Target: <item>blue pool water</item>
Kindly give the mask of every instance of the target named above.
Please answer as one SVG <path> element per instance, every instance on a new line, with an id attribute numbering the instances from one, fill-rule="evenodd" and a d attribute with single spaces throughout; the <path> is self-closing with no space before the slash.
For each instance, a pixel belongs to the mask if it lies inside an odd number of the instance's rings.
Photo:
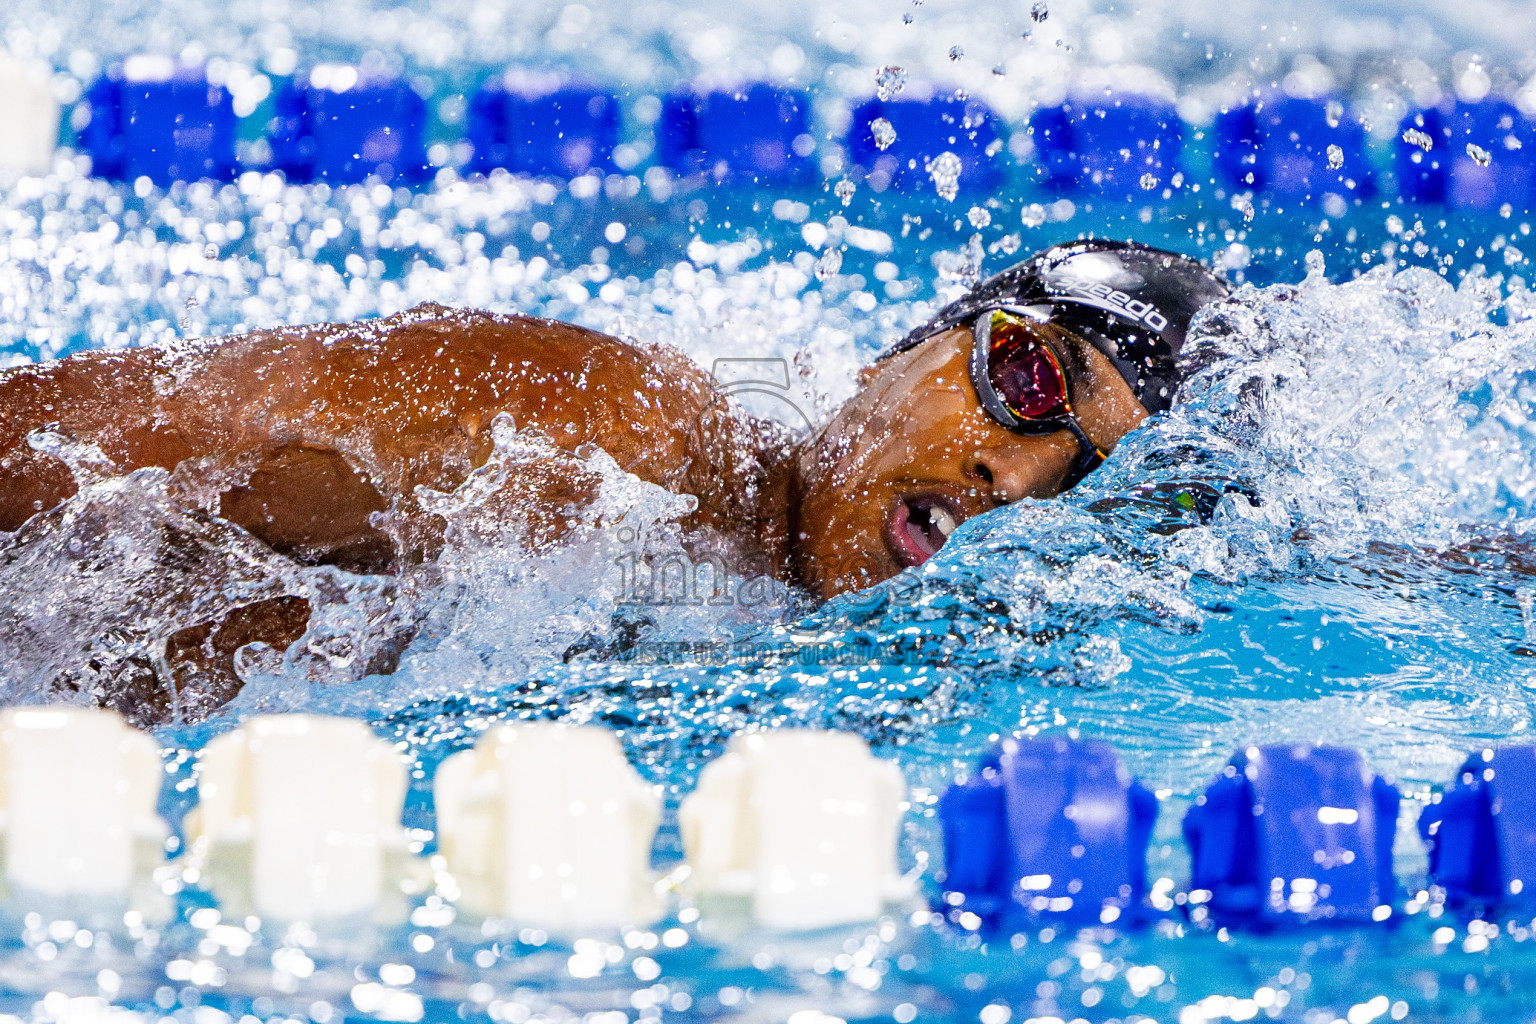
<path id="1" fill-rule="evenodd" d="M 674 554 L 677 499 L 609 472 L 604 500 L 627 519 L 540 557 L 473 530 L 409 585 L 337 574 L 334 600 L 302 651 L 251 666 L 247 689 L 224 715 L 164 729 L 172 819 L 187 809 L 201 744 L 254 711 L 305 710 L 358 716 L 401 745 L 417 769 L 406 821 L 432 850 L 431 771 L 499 719 L 550 718 L 612 727 L 641 773 L 668 794 L 656 865 L 681 858 L 674 808 L 733 731 L 766 723 L 851 729 L 900 764 L 914 791 L 901 856 L 933 895 L 937 795 L 1002 733 L 1059 730 L 1107 739 L 1162 801 L 1149 875 L 1188 887 L 1180 813 L 1239 744 L 1296 740 L 1353 747 L 1408 796 L 1395 855 L 1405 901 L 1425 886 L 1414 813 L 1472 749 L 1530 739 L 1536 594 L 1536 390 L 1529 198 L 1478 210 L 1401 202 L 1393 190 L 1336 206 L 1237 191 L 1211 180 L 1211 141 L 1191 138 L 1185 160 L 1198 193 L 1066 194 L 1041 183 L 1026 155 L 996 190 L 946 201 L 927 187 L 836 194 L 837 173 L 811 185 L 705 187 L 638 170 L 578 184 L 445 174 L 424 187 L 289 185 L 274 175 L 169 187 L 100 181 L 66 154 L 47 177 L 7 180 L 0 192 L 0 359 L 13 363 L 266 326 L 387 314 L 426 301 L 547 315 L 683 350 L 700 362 L 753 358 L 784 381 L 742 401 L 793 426 L 821 420 L 852 391 L 855 370 L 974 274 L 1062 239 L 1093 233 L 1164 245 L 1215 263 L 1245 285 L 1232 305 L 1197 325 L 1195 343 L 1214 357 L 1175 410 L 1126 438 L 1108 463 L 1062 500 L 1020 503 L 963 525 L 937 558 L 890 583 L 816 608 L 800 594 L 731 579 L 729 602 L 701 605 L 647 592 L 623 568 L 631 554 Z M 174 925 L 82 931 L 70 922 L 14 921 L 0 956 L 0 1010 L 28 1020 L 495 1020 L 981 1021 L 1069 1020 L 1482 1020 L 1536 1013 L 1530 922 L 1473 922 L 1419 899 L 1389 927 L 1246 934 L 1194 926 L 1177 912 L 1140 930 L 974 934 L 918 914 L 814 936 L 712 931 L 689 915 L 574 949 L 539 932 L 482 935 L 428 899 L 402 928 L 333 935 L 229 928 L 189 883 Z M 775 78 L 814 89 L 825 125 L 872 90 L 879 65 L 967 88 L 1015 126 L 1074 78 L 1169 91 L 1198 126 L 1247 85 L 1297 76 L 1345 96 L 1373 122 L 1371 156 L 1387 175 L 1399 116 L 1434 90 L 1524 94 L 1529 11 L 1497 3 L 1281 14 L 1257 5 L 1052 5 L 1045 19 L 975 4 L 763 5 L 708 17 L 684 5 L 560 5 L 521 13 L 484 3 L 103 6 L 21 2 L 0 17 L 10 48 L 49 60 L 66 104 L 112 58 L 147 49 L 270 69 L 322 59 L 383 63 L 449 96 L 479 69 L 520 60 L 607 83 L 638 108 L 678 79 Z M 0 657 L 7 701 L 59 698 L 34 680 L 153 641 L 153 602 L 174 566 L 105 578 L 70 628 L 17 621 Z M 150 474 L 100 481 L 77 498 L 121 537 L 190 519 L 183 501 Z M 366 675 L 373 618 L 401 606 L 429 622 L 391 676 Z M 72 538 L 44 535 L 0 574 L 0 604 L 59 585 L 41 570 Z M 469 487 L 440 499 L 448 517 L 473 517 L 478 496 Z M 1211 501 L 1195 511 L 1167 497 L 1194 482 Z M 573 969 L 573 956 L 608 960 L 594 978 Z"/>

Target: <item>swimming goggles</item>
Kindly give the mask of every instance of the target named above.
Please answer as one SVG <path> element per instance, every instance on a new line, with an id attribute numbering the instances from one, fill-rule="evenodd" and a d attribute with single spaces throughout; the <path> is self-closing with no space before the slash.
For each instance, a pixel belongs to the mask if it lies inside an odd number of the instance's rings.
<path id="1" fill-rule="evenodd" d="M 1073 411 L 1070 385 L 1060 360 L 1038 328 L 1040 321 L 1021 310 L 996 308 L 982 312 L 972 325 L 973 343 L 970 370 L 972 382 L 984 410 L 1004 428 L 1025 435 L 1045 435 L 1064 430 L 1072 434 L 1079 445 L 1076 461 L 1059 486 L 1062 492 L 1070 489 L 1106 460 L 1107 454 L 1091 440 Z"/>

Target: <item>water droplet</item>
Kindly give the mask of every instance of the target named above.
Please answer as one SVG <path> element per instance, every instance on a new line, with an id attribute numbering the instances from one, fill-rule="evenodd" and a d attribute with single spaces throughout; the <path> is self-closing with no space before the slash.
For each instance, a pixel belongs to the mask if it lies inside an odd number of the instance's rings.
<path id="1" fill-rule="evenodd" d="M 856 191 L 856 186 L 854 182 L 845 178 L 836 183 L 833 189 L 835 195 L 840 199 L 845 207 L 849 205 Z"/>
<path id="2" fill-rule="evenodd" d="M 1343 104 L 1337 100 L 1329 100 L 1325 106 L 1325 116 L 1327 124 L 1331 128 L 1337 128 L 1342 119 L 1344 111 Z"/>
<path id="3" fill-rule="evenodd" d="M 979 229 L 987 227 L 991 223 L 992 219 L 990 212 L 986 209 L 980 206 L 973 206 L 968 212 L 968 219 L 973 228 Z"/>
<path id="4" fill-rule="evenodd" d="M 1049 14 L 1048 7 L 1045 0 L 1036 0 L 1030 10 L 1030 15 L 1033 21 L 1038 24 L 1044 22 L 1047 18 Z"/>
<path id="5" fill-rule="evenodd" d="M 825 251 L 818 261 L 815 268 L 815 274 L 818 280 L 824 281 L 838 273 L 841 267 L 843 259 L 842 249 L 833 248 Z"/>
<path id="6" fill-rule="evenodd" d="M 969 286 L 979 280 L 981 266 L 984 259 L 984 253 L 980 234 L 974 234 L 963 247 L 956 251 L 940 251 L 932 256 L 933 264 L 941 280 Z"/>
<path id="7" fill-rule="evenodd" d="M 1433 144 L 1433 138 L 1425 132 L 1415 128 L 1409 128 L 1402 135 L 1403 141 L 1416 146 L 1426 152 L 1431 151 Z"/>
<path id="8" fill-rule="evenodd" d="M 1342 148 L 1335 144 L 1330 144 L 1327 148 L 1327 159 L 1329 167 L 1333 169 L 1338 169 L 1342 167 L 1344 162 L 1344 154 Z"/>
<path id="9" fill-rule="evenodd" d="M 889 148 L 896 140 L 897 134 L 891 122 L 884 118 L 875 118 L 870 125 L 870 130 L 877 148 L 883 151 Z"/>
<path id="10" fill-rule="evenodd" d="M 903 24 L 911 25 L 915 18 L 911 12 L 904 13 L 902 18 Z"/>
<path id="11" fill-rule="evenodd" d="M 1155 175 L 1150 172 L 1145 172 L 1139 180 L 1140 187 L 1144 190 L 1150 191 L 1156 187 L 1159 180 Z"/>
<path id="12" fill-rule="evenodd" d="M 907 82 L 907 71 L 899 65 L 884 65 L 877 70 L 875 77 L 877 95 L 882 101 L 889 100 L 901 92 Z"/>
<path id="13" fill-rule="evenodd" d="M 1307 269 L 1307 277 L 1311 280 L 1319 280 L 1323 278 L 1325 273 L 1325 259 L 1323 254 L 1320 250 L 1314 249 L 1307 252 L 1305 259 L 1305 265 Z"/>
<path id="14" fill-rule="evenodd" d="M 211 261 L 217 259 L 219 255 L 219 251 L 217 246 L 213 244 L 208 244 L 203 251 L 203 259 Z"/>
<path id="15" fill-rule="evenodd" d="M 1229 202 L 1232 209 L 1242 214 L 1245 222 L 1252 222 L 1255 213 L 1252 201 L 1252 192 L 1243 192 L 1233 196 Z"/>
<path id="16" fill-rule="evenodd" d="M 1491 153 L 1487 150 L 1475 144 L 1469 142 L 1466 146 L 1466 153 L 1479 167 L 1487 167 L 1491 162 Z"/>
<path id="17" fill-rule="evenodd" d="M 952 61 L 959 61 L 964 55 L 964 49 L 957 45 L 951 47 L 948 53 L 949 59 Z"/>
<path id="18" fill-rule="evenodd" d="M 1022 237 L 1017 233 L 1010 233 L 1002 237 L 994 244 L 996 248 L 1005 254 L 1010 255 L 1018 251 L 1022 243 Z"/>
<path id="19" fill-rule="evenodd" d="M 933 181 L 938 195 L 948 201 L 953 201 L 958 193 L 959 180 L 963 167 L 961 159 L 951 151 L 945 151 L 925 163 L 925 169 Z"/>
<path id="20" fill-rule="evenodd" d="M 1025 205 L 1021 212 L 1021 221 L 1024 226 L 1030 228 L 1038 228 L 1047 221 L 1047 212 L 1044 206 L 1037 203 Z"/>
<path id="21" fill-rule="evenodd" d="M 992 72 L 994 76 L 1002 77 L 1006 75 L 1006 68 L 1004 64 L 999 63 L 993 67 Z"/>

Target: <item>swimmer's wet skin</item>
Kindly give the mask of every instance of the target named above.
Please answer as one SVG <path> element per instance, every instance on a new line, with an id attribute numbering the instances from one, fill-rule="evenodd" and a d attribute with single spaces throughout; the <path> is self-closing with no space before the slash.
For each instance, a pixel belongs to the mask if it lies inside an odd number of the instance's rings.
<path id="1" fill-rule="evenodd" d="M 962 521 L 1005 503 L 1060 493 L 1093 469 L 1147 415 L 1167 408 L 1180 378 L 1178 352 L 1193 313 L 1228 290 L 1211 272 L 1178 255 L 1126 244 L 1088 241 L 1051 249 L 978 285 L 864 371 L 862 388 L 819 433 L 795 448 L 778 431 L 735 412 L 702 372 L 678 352 L 636 346 L 560 322 L 425 306 L 379 321 L 268 331 L 176 349 L 87 354 L 0 374 L 0 530 L 16 531 L 36 516 L 45 519 L 77 491 L 75 477 L 37 431 L 98 448 L 118 474 L 152 466 L 174 471 L 207 500 L 208 509 L 303 565 L 331 564 L 354 572 L 395 573 L 436 556 L 445 524 L 419 504 L 415 489 L 452 490 L 491 454 L 490 425 L 502 413 L 545 436 L 571 460 L 520 466 L 496 497 L 507 515 L 521 517 L 534 546 L 554 542 L 569 525 L 565 510 L 593 499 L 599 481 L 575 456 L 595 446 L 636 477 L 699 501 L 682 525 L 701 549 L 719 554 L 739 571 L 770 573 L 826 597 L 881 581 L 933 555 Z M 260 601 L 169 636 L 165 655 L 177 689 L 202 691 L 207 709 L 237 694 L 236 650 L 257 640 L 283 651 L 305 632 L 309 602 L 292 596 Z M 163 680 L 107 700 L 140 719 L 164 718 L 170 707 Z"/>

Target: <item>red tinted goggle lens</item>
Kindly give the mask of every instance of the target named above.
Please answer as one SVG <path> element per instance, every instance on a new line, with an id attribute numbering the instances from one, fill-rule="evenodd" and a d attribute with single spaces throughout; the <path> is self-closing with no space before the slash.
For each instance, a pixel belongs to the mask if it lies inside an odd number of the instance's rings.
<path id="1" fill-rule="evenodd" d="M 1044 420 L 1062 417 L 1071 414 L 1065 377 L 1056 357 L 1035 333 L 1029 322 L 1003 313 L 994 313 L 990 325 L 990 348 L 987 354 L 989 380 L 998 397 L 1012 414 L 1024 420 Z"/>

